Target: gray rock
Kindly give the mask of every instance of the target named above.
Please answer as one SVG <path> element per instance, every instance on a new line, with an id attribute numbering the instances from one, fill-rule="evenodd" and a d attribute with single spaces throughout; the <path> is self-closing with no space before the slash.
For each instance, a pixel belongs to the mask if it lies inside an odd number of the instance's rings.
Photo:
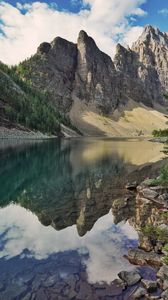
<path id="1" fill-rule="evenodd" d="M 113 283 L 118 287 L 122 287 L 123 291 L 126 287 L 126 283 L 122 280 L 119 278 L 118 280 L 118 278 L 114 280 Z"/>
<path id="2" fill-rule="evenodd" d="M 168 279 L 167 279 L 163 281 L 163 290 L 164 290 L 168 289 Z"/>
<path id="3" fill-rule="evenodd" d="M 146 289 L 142 288 L 143 287 L 139 287 L 133 295 L 133 299 L 139 299 L 147 294 Z"/>
<path id="4" fill-rule="evenodd" d="M 157 277 L 163 280 L 164 282 L 164 280 L 168 280 L 168 266 L 164 265 L 163 265 L 159 270 L 157 274 Z"/>
<path id="5" fill-rule="evenodd" d="M 163 256 L 151 251 L 152 252 L 147 252 L 141 249 L 137 248 L 130 248 L 128 251 L 128 256 L 127 256 L 129 261 L 134 264 L 140 265 L 144 265 L 148 264 L 155 267 L 158 267 L 162 266 L 162 261 L 161 261 Z"/>
<path id="6" fill-rule="evenodd" d="M 150 295 L 149 295 L 145 297 L 147 298 L 145 299 L 154 300 L 161 300 L 161 297 L 159 296 L 152 295 L 154 296 Z"/>
<path id="7" fill-rule="evenodd" d="M 127 190 L 136 190 L 138 184 L 136 183 L 138 182 L 134 182 L 130 183 L 128 182 L 125 187 Z"/>
<path id="8" fill-rule="evenodd" d="M 131 272 L 125 271 L 121 271 L 118 275 L 120 279 L 124 281 L 127 285 L 127 286 L 131 286 L 137 283 L 141 280 L 141 276 L 138 271 L 129 271 Z"/>
<path id="9" fill-rule="evenodd" d="M 168 206 L 168 194 L 166 193 L 163 194 L 158 197 L 158 202 L 166 206 Z"/>
<path id="10" fill-rule="evenodd" d="M 162 253 L 163 243 L 159 241 L 155 244 L 157 245 L 154 247 L 155 252 L 158 253 Z"/>
<path id="11" fill-rule="evenodd" d="M 156 281 L 146 280 L 142 279 L 144 280 L 141 280 L 141 282 L 144 287 L 147 291 L 151 293 L 152 292 L 153 292 L 157 290 L 157 282 Z"/>
<path id="12" fill-rule="evenodd" d="M 168 300 L 168 289 L 166 289 L 161 295 L 161 296 L 164 300 Z"/>
<path id="13" fill-rule="evenodd" d="M 150 188 L 146 188 L 142 190 L 143 197 L 151 200 L 155 199 L 158 195 L 159 194 L 155 191 L 150 189 Z"/>

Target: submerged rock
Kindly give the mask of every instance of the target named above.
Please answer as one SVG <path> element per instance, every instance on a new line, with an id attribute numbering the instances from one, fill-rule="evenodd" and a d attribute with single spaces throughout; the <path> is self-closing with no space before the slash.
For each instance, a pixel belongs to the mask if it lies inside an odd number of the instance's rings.
<path id="1" fill-rule="evenodd" d="M 129 271 L 131 272 L 125 271 L 121 271 L 118 275 L 120 279 L 124 281 L 127 285 L 127 286 L 131 286 L 137 283 L 141 280 L 141 276 L 138 271 Z"/>
<path id="2" fill-rule="evenodd" d="M 133 295 L 133 299 L 139 299 L 146 295 L 147 293 L 146 289 L 142 288 L 143 287 L 139 287 Z"/>

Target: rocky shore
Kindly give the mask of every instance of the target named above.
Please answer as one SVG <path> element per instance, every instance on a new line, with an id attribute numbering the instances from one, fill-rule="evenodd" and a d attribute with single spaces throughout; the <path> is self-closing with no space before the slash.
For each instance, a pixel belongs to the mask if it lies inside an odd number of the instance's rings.
<path id="1" fill-rule="evenodd" d="M 37 139 L 43 139 L 56 138 L 56 136 L 44 134 L 41 132 L 37 131 L 25 130 L 17 128 L 12 128 L 0 127 L 0 139 Z"/>
<path id="2" fill-rule="evenodd" d="M 168 143 L 168 137 L 157 137 L 159 138 L 154 138 L 148 140 L 150 141 L 160 143 Z"/>
<path id="3" fill-rule="evenodd" d="M 132 220 L 133 224 L 137 231 L 139 236 L 139 247 L 129 249 L 126 258 L 133 264 L 137 266 L 152 266 L 155 270 L 156 277 L 155 280 L 146 280 L 137 270 L 128 272 L 123 271 L 118 274 L 119 280 L 121 281 L 124 290 L 135 285 L 136 288 L 133 293 L 131 299 L 168 300 L 168 266 L 167 259 L 168 253 L 167 249 L 168 239 L 168 188 L 164 185 L 156 185 L 154 180 L 148 179 L 143 182 L 139 185 L 135 182 L 126 184 L 126 190 L 130 192 L 135 197 L 136 205 L 141 207 L 139 214 L 144 215 L 149 213 L 149 217 L 145 217 L 145 224 L 138 215 L 136 216 L 137 220 Z"/>
<path id="4" fill-rule="evenodd" d="M 9 128 L 1 126 L 0 127 L 0 139 L 15 139 L 19 140 L 24 139 L 33 140 L 37 140 L 50 139 L 57 138 L 57 136 L 55 135 L 51 135 L 45 134 L 39 131 L 33 131 L 26 128 L 20 125 L 19 124 L 18 128 Z M 61 125 L 61 131 L 60 135 L 63 137 L 67 138 L 72 137 L 79 137 L 80 135 L 72 129 L 62 124 Z"/>

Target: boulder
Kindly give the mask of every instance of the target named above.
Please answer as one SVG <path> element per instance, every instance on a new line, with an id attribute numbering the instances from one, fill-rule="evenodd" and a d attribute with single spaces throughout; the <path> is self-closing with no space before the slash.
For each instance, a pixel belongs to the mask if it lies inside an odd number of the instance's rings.
<path id="1" fill-rule="evenodd" d="M 140 299 L 146 295 L 147 293 L 146 289 L 145 289 L 141 287 L 139 287 L 133 295 L 133 299 Z"/>
<path id="2" fill-rule="evenodd" d="M 138 271 L 121 271 L 118 275 L 120 279 L 124 281 L 125 282 L 127 286 L 131 286 L 137 283 L 141 280 L 141 276 Z"/>
<path id="3" fill-rule="evenodd" d="M 148 199 L 153 200 L 159 195 L 156 191 L 150 189 L 150 188 L 146 188 L 142 190 L 143 197 Z"/>
<path id="4" fill-rule="evenodd" d="M 157 199 L 159 203 L 165 205 L 163 206 L 168 207 L 168 194 L 166 193 L 162 194 L 157 198 L 159 199 Z"/>
<path id="5" fill-rule="evenodd" d="M 128 254 L 127 257 L 130 262 L 137 265 L 146 265 L 148 264 L 155 267 L 159 267 L 162 266 L 162 259 L 163 255 L 161 255 L 151 251 L 152 252 L 147 252 L 141 249 L 137 248 L 131 248 L 128 250 Z"/>
<path id="6" fill-rule="evenodd" d="M 144 287 L 147 291 L 151 293 L 152 292 L 156 291 L 157 289 L 157 281 L 145 280 L 143 279 L 141 282 Z"/>
<path id="7" fill-rule="evenodd" d="M 157 274 L 157 277 L 163 280 L 163 281 L 168 280 L 168 266 L 164 265 L 159 269 L 159 270 Z"/>
<path id="8" fill-rule="evenodd" d="M 163 290 L 164 290 L 168 289 L 168 280 L 167 279 L 163 281 L 163 287 L 162 285 Z"/>
<path id="9" fill-rule="evenodd" d="M 166 289 L 161 295 L 161 296 L 164 300 L 168 300 L 168 289 Z"/>
<path id="10" fill-rule="evenodd" d="M 156 246 L 154 248 L 155 252 L 158 253 L 162 253 L 163 243 L 161 241 L 157 241 Z"/>

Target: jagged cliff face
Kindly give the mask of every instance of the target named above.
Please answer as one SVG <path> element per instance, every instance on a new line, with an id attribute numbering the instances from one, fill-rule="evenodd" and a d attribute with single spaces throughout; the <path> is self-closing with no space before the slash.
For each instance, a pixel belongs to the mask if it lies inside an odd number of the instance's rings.
<path id="1" fill-rule="evenodd" d="M 148 105 L 152 106 L 157 103 L 164 104 L 165 100 L 165 96 L 168 91 L 168 38 L 167 34 L 163 33 L 156 29 L 150 26 L 146 26 L 143 33 L 137 41 L 133 44 L 132 49 L 126 49 L 119 45 L 117 47 L 117 53 L 114 60 L 116 68 L 119 71 L 126 76 L 124 76 L 127 88 L 126 89 L 127 94 L 132 98 L 137 101 L 141 101 Z"/>
<path id="2" fill-rule="evenodd" d="M 89 103 L 95 104 L 97 108 L 98 108 L 104 112 L 107 113 L 114 110 L 117 106 L 119 98 L 119 84 L 116 75 L 117 75 L 114 64 L 109 56 L 99 50 L 93 39 L 87 35 L 84 31 L 81 31 L 78 38 L 77 47 L 78 52 L 76 73 L 74 85 L 74 95 L 80 99 L 85 101 Z"/>
<path id="3" fill-rule="evenodd" d="M 73 83 L 75 78 L 75 74 L 77 58 L 77 50 L 76 45 L 65 40 L 59 37 L 56 37 L 51 44 L 47 43 L 42 43 L 38 48 L 36 54 L 19 66 L 18 71 L 22 74 L 24 78 L 29 80 L 33 85 L 41 90 L 44 90 L 49 92 L 51 96 L 51 100 L 55 106 L 64 111 L 69 111 L 72 104 L 72 99 L 71 95 L 73 88 Z"/>
<path id="4" fill-rule="evenodd" d="M 165 96 L 168 92 L 168 35 L 150 26 L 146 26 L 144 32 L 131 49 L 126 49 L 120 45 L 117 45 L 116 55 L 113 62 L 109 56 L 99 50 L 94 40 L 83 31 L 79 33 L 77 44 L 71 43 L 61 38 L 56 38 L 51 44 L 47 43 L 42 43 L 39 47 L 36 54 L 28 60 L 24 62 L 19 66 L 18 71 L 22 77 L 31 80 L 32 84 L 41 89 L 49 91 L 51 95 L 51 100 L 62 112 L 67 113 L 71 110 L 74 100 L 77 99 L 86 104 L 87 106 L 96 108 L 100 113 L 104 113 L 110 115 L 121 104 L 125 104 L 130 99 L 140 102 L 152 107 L 156 104 L 165 104 Z"/>
<path id="5" fill-rule="evenodd" d="M 143 75 L 143 73 L 139 72 L 139 77 L 143 80 L 152 79 L 150 80 L 155 79 L 155 84 L 159 87 L 157 83 L 158 82 L 160 83 L 160 92 L 168 92 L 168 35 L 165 33 L 160 32 L 158 29 L 154 29 L 154 28 L 150 26 L 146 26 L 144 31 L 140 38 L 139 37 L 138 41 L 133 44 L 132 50 L 136 53 L 137 53 L 139 62 L 142 63 L 147 70 L 147 75 L 152 78 L 148 78 Z"/>

